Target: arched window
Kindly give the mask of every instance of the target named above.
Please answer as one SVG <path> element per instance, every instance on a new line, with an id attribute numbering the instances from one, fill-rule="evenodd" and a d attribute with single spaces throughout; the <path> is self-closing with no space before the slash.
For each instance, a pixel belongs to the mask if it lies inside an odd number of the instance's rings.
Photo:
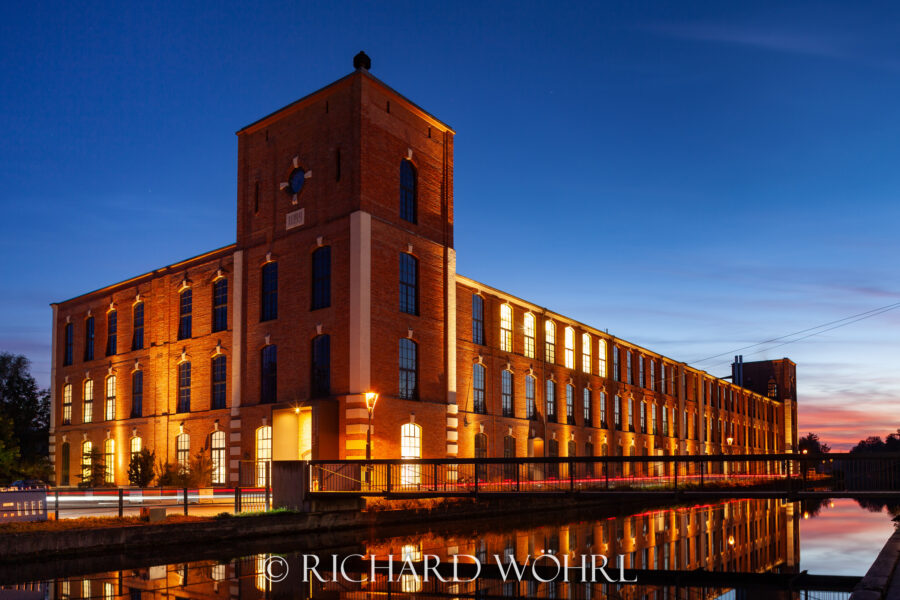
<path id="1" fill-rule="evenodd" d="M 226 277 L 221 277 L 213 283 L 213 319 L 212 332 L 223 331 L 227 329 L 227 309 L 228 287 L 228 281 Z"/>
<path id="2" fill-rule="evenodd" d="M 512 436 L 508 435 L 504 437 L 504 458 L 512 458 L 516 457 L 516 439 Z"/>
<path id="3" fill-rule="evenodd" d="M 774 377 L 770 377 L 767 388 L 767 396 L 774 399 L 778 397 L 777 383 Z"/>
<path id="4" fill-rule="evenodd" d="M 180 293 L 179 306 L 179 317 L 178 340 L 192 338 L 192 292 L 191 288 L 186 288 Z"/>
<path id="5" fill-rule="evenodd" d="M 484 299 L 477 294 L 472 294 L 472 331 L 473 343 L 481 345 L 484 344 Z"/>
<path id="6" fill-rule="evenodd" d="M 549 439 L 547 445 L 547 456 L 551 458 L 559 458 L 559 442 L 555 439 Z M 547 464 L 547 473 L 549 478 L 559 478 L 559 467 L 558 463 L 553 462 Z"/>
<path id="7" fill-rule="evenodd" d="M 311 310 L 316 310 L 330 306 L 331 276 L 331 250 L 329 246 L 324 246 L 319 248 L 312 253 L 312 297 Z"/>
<path id="8" fill-rule="evenodd" d="M 575 440 L 569 440 L 567 447 L 567 457 L 573 457 L 577 456 L 577 446 Z"/>
<path id="9" fill-rule="evenodd" d="M 181 468 L 186 469 L 189 467 L 190 436 L 186 433 L 181 433 L 176 438 L 176 461 Z"/>
<path id="10" fill-rule="evenodd" d="M 260 321 L 266 321 L 276 319 L 278 315 L 278 263 L 273 261 L 265 264 L 261 270 L 261 306 Z"/>
<path id="11" fill-rule="evenodd" d="M 477 363 L 473 365 L 473 408 L 474 412 L 483 414 L 486 413 L 485 394 L 485 369 L 483 365 Z"/>
<path id="12" fill-rule="evenodd" d="M 93 380 L 89 379 L 84 382 L 83 395 L 83 422 L 88 423 L 92 422 L 94 389 Z"/>
<path id="13" fill-rule="evenodd" d="M 142 438 L 138 436 L 135 436 L 130 439 L 130 461 L 134 460 L 137 455 L 139 455 L 142 449 Z"/>
<path id="14" fill-rule="evenodd" d="M 405 159 L 401 161 L 400 172 L 400 217 L 408 222 L 417 223 L 417 176 L 415 167 L 410 160 Z"/>
<path id="15" fill-rule="evenodd" d="M 110 310 L 107 314 L 107 337 L 106 356 L 111 356 L 117 353 L 117 310 Z"/>
<path id="16" fill-rule="evenodd" d="M 86 318 L 85 325 L 85 341 L 84 360 L 89 361 L 94 359 L 94 350 L 95 328 L 95 320 L 93 316 Z"/>
<path id="17" fill-rule="evenodd" d="M 93 450 L 91 441 L 84 441 L 82 445 L 82 480 L 89 483 L 91 479 L 92 463 L 92 452 Z"/>
<path id="18" fill-rule="evenodd" d="M 507 370 L 503 370 L 501 373 L 501 398 L 502 412 L 503 416 L 508 417 L 514 416 L 513 399 L 513 375 L 511 371 Z"/>
<path id="19" fill-rule="evenodd" d="M 143 370 L 135 370 L 132 374 L 132 397 L 131 418 L 142 417 L 143 380 Z"/>
<path id="20" fill-rule="evenodd" d="M 65 384 L 63 388 L 63 405 L 62 424 L 66 425 L 71 424 L 72 414 L 72 384 Z"/>
<path id="21" fill-rule="evenodd" d="M 529 358 L 535 358 L 535 317 L 530 313 L 526 313 L 524 316 L 523 330 L 524 334 L 524 355 Z"/>
<path id="22" fill-rule="evenodd" d="M 587 333 L 583 333 L 582 338 L 582 370 L 586 373 L 591 373 L 592 351 L 592 343 L 590 335 Z"/>
<path id="23" fill-rule="evenodd" d="M 407 423 L 401 426 L 401 459 L 417 459 L 421 457 L 422 430 L 420 426 L 414 423 Z M 404 464 L 401 470 L 401 485 L 406 486 L 417 486 L 420 482 L 421 470 L 420 465 L 410 465 Z"/>
<path id="24" fill-rule="evenodd" d="M 315 337 L 312 341 L 312 362 L 311 367 L 312 397 L 322 397 L 330 395 L 330 336 L 326 334 Z"/>
<path id="25" fill-rule="evenodd" d="M 566 416 L 568 424 L 575 424 L 574 411 L 574 386 L 570 384 L 566 384 Z"/>
<path id="26" fill-rule="evenodd" d="M 225 435 L 224 431 L 218 430 L 212 433 L 210 438 L 211 456 L 211 465 L 212 469 L 211 482 L 215 485 L 224 484 L 226 477 L 226 454 Z"/>
<path id="27" fill-rule="evenodd" d="M 414 400 L 418 398 L 417 377 L 417 344 L 413 341 L 407 338 L 403 338 L 399 340 L 399 397 L 402 399 Z"/>
<path id="28" fill-rule="evenodd" d="M 265 487 L 269 485 L 272 454 L 272 426 L 262 426 L 257 429 L 255 435 L 256 486 Z"/>
<path id="29" fill-rule="evenodd" d="M 183 362 L 178 365 L 178 388 L 177 413 L 183 413 L 190 412 L 191 394 L 191 362 Z"/>
<path id="30" fill-rule="evenodd" d="M 61 446 L 60 477 L 60 486 L 66 486 L 70 485 L 70 446 L 69 442 L 63 442 Z"/>
<path id="31" fill-rule="evenodd" d="M 640 419 L 639 432 L 643 433 L 647 433 L 646 420 L 646 403 L 642 401 L 640 403 Z"/>
<path id="32" fill-rule="evenodd" d="M 110 421 L 115 420 L 116 390 L 116 378 L 113 374 L 106 379 L 106 392 L 105 411 L 104 416 L 105 420 Z"/>
<path id="33" fill-rule="evenodd" d="M 545 361 L 551 363 L 555 363 L 555 342 L 556 330 L 555 323 L 548 319 L 545 323 Z"/>
<path id="34" fill-rule="evenodd" d="M 555 383 L 549 379 L 546 382 L 546 408 L 547 418 L 553 421 L 556 421 L 556 393 Z"/>
<path id="35" fill-rule="evenodd" d="M 105 482 L 109 484 L 114 484 L 115 480 L 115 440 L 111 438 L 105 440 L 104 445 L 104 464 Z"/>
<path id="36" fill-rule="evenodd" d="M 144 344 L 144 306 L 143 302 L 137 302 L 133 308 L 132 350 L 138 350 L 143 348 Z"/>
<path id="37" fill-rule="evenodd" d="M 500 308 L 500 350 L 506 352 L 512 352 L 512 326 L 513 319 L 511 306 L 507 304 L 502 304 Z"/>
<path id="38" fill-rule="evenodd" d="M 592 457 L 594 456 L 594 446 L 592 442 L 589 441 L 585 443 L 585 456 Z"/>
<path id="39" fill-rule="evenodd" d="M 564 334 L 565 355 L 564 358 L 565 366 L 570 369 L 574 369 L 574 355 L 575 335 L 573 327 L 566 327 Z"/>
<path id="40" fill-rule="evenodd" d="M 477 433 L 474 438 L 474 458 L 478 459 L 487 457 L 487 435 L 483 433 Z"/>

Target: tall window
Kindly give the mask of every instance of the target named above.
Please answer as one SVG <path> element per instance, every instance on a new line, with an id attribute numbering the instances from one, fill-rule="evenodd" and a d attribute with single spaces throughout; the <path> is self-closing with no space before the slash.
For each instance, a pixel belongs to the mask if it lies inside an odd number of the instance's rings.
<path id="1" fill-rule="evenodd" d="M 501 373 L 501 400 L 503 416 L 508 417 L 514 416 L 513 399 L 513 375 L 511 371 L 503 370 Z"/>
<path id="2" fill-rule="evenodd" d="M 116 388 L 116 378 L 113 374 L 106 379 L 106 394 L 104 419 L 108 421 L 115 420 Z"/>
<path id="3" fill-rule="evenodd" d="M 111 356 L 117 353 L 117 310 L 110 310 L 107 314 L 107 333 L 106 356 Z"/>
<path id="4" fill-rule="evenodd" d="M 513 324 L 512 307 L 508 304 L 500 304 L 500 350 L 503 352 L 512 352 L 512 330 Z"/>
<path id="5" fill-rule="evenodd" d="M 548 379 L 546 382 L 546 406 L 547 418 L 556 421 L 556 390 L 554 382 Z"/>
<path id="6" fill-rule="evenodd" d="M 177 413 L 190 412 L 191 390 L 191 362 L 183 362 L 178 365 L 178 390 Z"/>
<path id="7" fill-rule="evenodd" d="M 417 344 L 408 338 L 404 338 L 399 340 L 399 398 L 413 400 L 418 399 L 417 376 Z"/>
<path id="8" fill-rule="evenodd" d="M 179 317 L 178 340 L 192 338 L 192 291 L 189 287 L 180 292 L 179 311 Z"/>
<path id="9" fill-rule="evenodd" d="M 657 406 L 654 402 L 651 406 L 651 419 L 650 424 L 651 430 L 651 434 L 656 435 L 658 434 L 657 411 Z"/>
<path id="10" fill-rule="evenodd" d="M 271 344 L 262 348 L 261 353 L 261 371 L 260 380 L 261 384 L 260 399 L 260 403 L 275 403 L 277 395 L 277 345 Z"/>
<path id="11" fill-rule="evenodd" d="M 570 327 L 566 327 L 564 335 L 565 353 L 565 366 L 570 369 L 574 369 L 574 354 L 575 336 L 574 329 Z"/>
<path id="12" fill-rule="evenodd" d="M 228 281 L 224 276 L 214 282 L 213 287 L 213 319 L 212 332 L 223 331 L 227 329 L 227 309 L 228 287 Z"/>
<path id="13" fill-rule="evenodd" d="M 625 418 L 625 422 L 627 426 L 627 431 L 634 431 L 634 418 L 635 414 L 634 405 L 634 398 L 630 397 L 628 404 L 628 414 Z"/>
<path id="14" fill-rule="evenodd" d="M 473 343 L 483 345 L 484 343 L 484 299 L 480 296 L 476 294 L 473 294 L 472 299 L 472 335 Z"/>
<path id="15" fill-rule="evenodd" d="M 61 457 L 60 480 L 60 486 L 68 486 L 70 483 L 70 446 L 69 442 L 63 442 L 61 446 Z"/>
<path id="16" fill-rule="evenodd" d="M 178 465 L 183 469 L 187 469 L 189 466 L 189 460 L 190 438 L 189 434 L 185 433 L 181 433 L 176 438 L 176 460 Z"/>
<path id="17" fill-rule="evenodd" d="M 526 375 L 525 380 L 526 413 L 526 419 L 537 419 L 535 397 L 535 378 L 530 375 Z"/>
<path id="18" fill-rule="evenodd" d="M 224 431 L 218 430 L 212 433 L 210 441 L 211 451 L 211 463 L 212 470 L 211 479 L 211 483 L 215 485 L 224 484 L 226 479 L 226 452 L 225 435 Z"/>
<path id="19" fill-rule="evenodd" d="M 646 387 L 645 366 L 645 361 L 642 355 L 638 357 L 639 369 L 639 384 L 642 388 Z"/>
<path id="20" fill-rule="evenodd" d="M 656 364 L 654 360 L 650 360 L 649 365 L 649 371 L 650 389 L 656 391 Z"/>
<path id="21" fill-rule="evenodd" d="M 600 339 L 598 345 L 598 375 L 601 377 L 607 377 L 607 344 L 606 340 Z"/>
<path id="22" fill-rule="evenodd" d="M 226 388 L 227 366 L 227 360 L 225 355 L 219 354 L 212 358 L 212 388 L 211 409 L 222 409 L 226 407 Z"/>
<path id="23" fill-rule="evenodd" d="M 642 434 L 647 432 L 646 423 L 646 403 L 642 401 L 640 404 L 640 426 L 639 430 Z"/>
<path id="24" fill-rule="evenodd" d="M 72 384 L 65 384 L 63 388 L 63 405 L 62 424 L 66 425 L 71 424 L 72 414 Z"/>
<path id="25" fill-rule="evenodd" d="M 574 386 L 570 384 L 566 384 L 566 415 L 568 424 L 575 424 L 574 409 Z"/>
<path id="26" fill-rule="evenodd" d="M 132 404 L 130 416 L 132 418 L 142 417 L 143 382 L 143 370 L 135 370 L 132 374 Z"/>
<path id="27" fill-rule="evenodd" d="M 324 308 L 330 306 L 331 279 L 331 248 L 328 246 L 323 246 L 314 251 L 312 255 L 312 300 L 311 309 L 314 310 Z"/>
<path id="28" fill-rule="evenodd" d="M 83 422 L 88 423 L 92 422 L 93 409 L 94 389 L 93 380 L 89 379 L 84 382 L 83 393 Z"/>
<path id="29" fill-rule="evenodd" d="M 402 159 L 400 169 L 400 217 L 405 220 L 412 223 L 416 223 L 417 219 L 417 179 L 416 170 L 411 161 Z"/>
<path id="30" fill-rule="evenodd" d="M 567 456 L 572 457 L 577 456 L 577 446 L 575 440 L 570 440 L 567 445 Z"/>
<path id="31" fill-rule="evenodd" d="M 663 405 L 661 413 L 662 417 L 662 432 L 664 436 L 669 436 L 669 426 L 668 411 L 667 406 Z"/>
<path id="32" fill-rule="evenodd" d="M 269 262 L 262 266 L 261 275 L 261 310 L 260 321 L 266 321 L 276 319 L 278 315 L 278 262 Z"/>
<path id="33" fill-rule="evenodd" d="M 661 361 L 660 366 L 660 387 L 663 394 L 667 394 L 667 380 L 666 367 L 665 362 Z"/>
<path id="34" fill-rule="evenodd" d="M 480 432 L 475 435 L 474 440 L 474 458 L 478 459 L 487 457 L 487 435 Z"/>
<path id="35" fill-rule="evenodd" d="M 529 358 L 535 358 L 535 317 L 530 313 L 526 313 L 524 317 L 524 355 Z"/>
<path id="36" fill-rule="evenodd" d="M 616 382 L 621 381 L 621 376 L 619 354 L 620 354 L 618 346 L 613 346 L 613 377 Z"/>
<path id="37" fill-rule="evenodd" d="M 594 448 L 593 443 L 589 441 L 585 443 L 585 456 L 589 456 L 590 457 L 594 456 Z"/>
<path id="38" fill-rule="evenodd" d="M 584 425 L 589 426 L 592 424 L 592 401 L 591 392 L 589 388 L 585 387 L 583 390 L 583 411 Z"/>
<path id="39" fill-rule="evenodd" d="M 607 415 L 606 396 L 605 392 L 600 392 L 599 398 L 600 406 L 600 428 L 608 428 L 607 419 Z"/>
<path id="40" fill-rule="evenodd" d="M 141 452 L 142 448 L 142 438 L 138 436 L 135 436 L 130 439 L 130 461 L 133 461 L 137 455 Z"/>
<path id="41" fill-rule="evenodd" d="M 85 337 L 84 360 L 86 361 L 93 360 L 94 356 L 95 325 L 95 321 L 94 317 L 88 317 L 85 322 Z"/>
<path id="42" fill-rule="evenodd" d="M 617 394 L 614 398 L 614 423 L 615 429 L 620 430 L 622 429 L 621 408 L 621 398 Z"/>
<path id="43" fill-rule="evenodd" d="M 400 311 L 409 314 L 414 315 L 418 315 L 418 287 L 417 283 L 418 275 L 418 260 L 412 255 L 405 253 L 401 253 L 399 260 L 399 269 L 400 277 L 399 281 Z"/>
<path id="44" fill-rule="evenodd" d="M 626 383 L 633 385 L 632 359 L 632 354 L 631 350 L 626 350 Z"/>
<path id="45" fill-rule="evenodd" d="M 483 365 L 477 363 L 473 365 L 473 408 L 474 412 L 483 414 L 486 413 L 485 398 L 485 369 Z"/>
<path id="46" fill-rule="evenodd" d="M 586 373 L 591 373 L 592 349 L 592 344 L 590 335 L 587 333 L 583 333 L 582 338 L 582 371 Z"/>
<path id="47" fill-rule="evenodd" d="M 548 319 L 545 323 L 545 361 L 551 363 L 555 362 L 555 342 L 556 328 L 554 322 Z"/>
<path id="48" fill-rule="evenodd" d="M 516 456 L 515 437 L 508 435 L 504 437 L 504 458 L 513 458 Z"/>
<path id="49" fill-rule="evenodd" d="M 261 487 L 268 486 L 271 480 L 270 472 L 272 456 L 272 426 L 263 426 L 256 429 L 255 437 L 256 485 Z"/>
<path id="50" fill-rule="evenodd" d="M 767 386 L 767 396 L 770 398 L 777 398 L 778 394 L 776 381 L 774 377 L 770 377 Z"/>
<path id="51" fill-rule="evenodd" d="M 105 440 L 104 445 L 104 464 L 105 482 L 108 484 L 114 484 L 115 480 L 115 440 L 111 438 Z"/>
<path id="52" fill-rule="evenodd" d="M 92 441 L 84 441 L 82 445 L 82 458 L 81 462 L 82 468 L 82 472 L 81 476 L 83 481 L 89 481 L 91 477 L 92 465 Z"/>
<path id="53" fill-rule="evenodd" d="M 64 338 L 65 336 L 64 349 L 63 366 L 68 366 L 73 364 L 74 332 L 74 328 L 72 323 L 67 323 L 64 330 Z"/>
<path id="54" fill-rule="evenodd" d="M 137 302 L 133 308 L 133 325 L 132 350 L 138 350 L 143 348 L 144 344 L 144 302 Z"/>
<path id="55" fill-rule="evenodd" d="M 312 369 L 311 376 L 313 397 L 322 397 L 330 395 L 330 336 L 326 334 L 315 337 L 312 342 Z"/>
<path id="56" fill-rule="evenodd" d="M 419 425 L 412 423 L 407 423 L 401 426 L 401 459 L 417 459 L 421 458 L 422 448 L 422 429 Z M 412 465 L 404 464 L 401 469 L 401 485 L 408 486 L 414 486 L 420 484 L 421 470 L 421 465 Z"/>
<path id="57" fill-rule="evenodd" d="M 558 458 L 559 456 L 559 442 L 555 439 L 549 439 L 547 445 L 547 457 Z M 554 479 L 559 477 L 559 467 L 558 463 L 550 462 L 552 463 L 547 464 L 547 476 Z"/>

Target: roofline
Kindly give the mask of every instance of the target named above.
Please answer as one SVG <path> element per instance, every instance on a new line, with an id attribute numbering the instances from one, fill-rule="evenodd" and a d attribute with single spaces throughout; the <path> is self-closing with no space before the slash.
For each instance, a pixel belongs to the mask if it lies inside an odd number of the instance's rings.
<path id="1" fill-rule="evenodd" d="M 78 300 L 82 300 L 86 297 L 111 291 L 115 288 L 132 284 L 142 279 L 149 277 L 162 275 L 165 271 L 178 269 L 186 266 L 193 262 L 200 262 L 214 257 L 218 255 L 225 255 L 237 248 L 237 243 L 233 243 L 226 246 L 168 265 L 159 268 L 104 287 L 93 290 L 72 298 L 58 302 L 53 302 L 49 304 L 52 306 L 57 306 Z"/>
<path id="2" fill-rule="evenodd" d="M 309 103 L 316 97 L 328 90 L 343 86 L 354 76 L 358 74 L 365 76 L 408 104 L 423 118 L 455 135 L 453 128 L 449 125 L 424 109 L 396 90 L 364 69 L 358 69 L 333 82 L 310 93 L 262 117 L 238 130 L 235 134 L 239 135 L 257 130 L 265 123 L 271 122 L 277 115 L 294 108 L 298 108 Z"/>

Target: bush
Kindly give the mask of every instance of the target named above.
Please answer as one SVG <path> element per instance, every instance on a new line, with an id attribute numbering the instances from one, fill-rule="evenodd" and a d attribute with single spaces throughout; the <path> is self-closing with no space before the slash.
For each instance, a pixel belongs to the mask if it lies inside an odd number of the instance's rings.
<path id="1" fill-rule="evenodd" d="M 138 453 L 132 456 L 128 469 L 128 474 L 130 485 L 138 487 L 148 487 L 152 482 L 155 477 L 154 469 L 155 453 L 145 448 Z"/>

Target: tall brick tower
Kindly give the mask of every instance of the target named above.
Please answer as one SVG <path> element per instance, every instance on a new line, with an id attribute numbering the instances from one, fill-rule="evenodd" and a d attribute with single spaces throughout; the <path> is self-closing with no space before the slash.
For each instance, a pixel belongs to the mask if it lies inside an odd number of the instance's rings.
<path id="1" fill-rule="evenodd" d="M 243 313 L 234 319 L 244 327 L 235 333 L 235 347 L 241 347 L 233 384 L 242 419 L 263 419 L 272 408 L 273 458 L 307 456 L 322 458 L 360 458 L 364 456 L 368 417 L 363 395 L 371 390 L 380 394 L 374 431 L 376 456 L 396 456 L 402 423 L 427 421 L 436 429 L 423 436 L 426 455 L 445 455 L 447 405 L 455 402 L 455 324 L 455 258 L 453 248 L 453 130 L 370 74 L 370 59 L 360 52 L 351 74 L 249 125 L 238 131 L 238 207 L 235 270 L 242 289 L 235 303 Z M 404 339 L 414 343 L 417 361 L 412 389 L 398 390 L 397 365 L 398 347 Z M 278 379 L 275 406 L 258 405 L 265 378 L 265 348 L 277 346 Z M 277 272 L 277 315 L 265 315 L 266 267 Z M 329 259 L 330 298 L 317 288 L 316 264 Z M 330 382 L 317 382 L 315 364 L 322 360 L 329 362 Z M 403 278 L 415 278 L 411 299 L 403 304 Z"/>
<path id="2" fill-rule="evenodd" d="M 775 406 L 777 410 L 776 421 L 784 433 L 783 442 L 776 445 L 776 452 L 796 452 L 798 440 L 796 380 L 796 364 L 788 358 L 749 362 L 744 362 L 742 356 L 737 356 L 732 366 L 732 379 L 734 383 L 778 402 Z"/>

